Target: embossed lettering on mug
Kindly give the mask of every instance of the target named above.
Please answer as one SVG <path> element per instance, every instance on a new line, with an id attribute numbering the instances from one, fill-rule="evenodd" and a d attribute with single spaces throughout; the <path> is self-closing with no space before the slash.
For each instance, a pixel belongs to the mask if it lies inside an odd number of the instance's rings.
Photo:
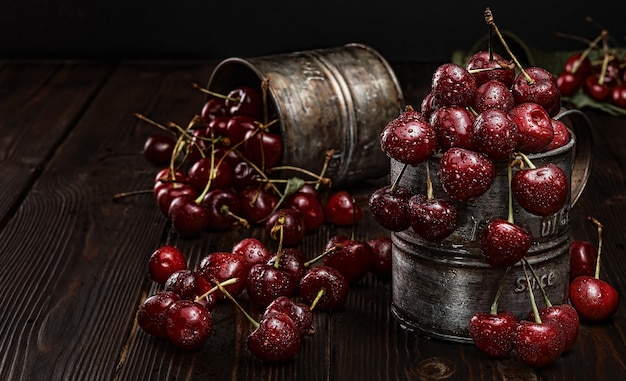
<path id="1" fill-rule="evenodd" d="M 569 206 L 566 206 L 554 215 L 545 217 L 541 219 L 541 227 L 540 231 L 541 237 L 546 237 L 560 233 L 569 226 Z"/>
<path id="2" fill-rule="evenodd" d="M 539 283 L 533 276 L 530 280 L 531 288 L 535 290 L 540 289 L 540 284 L 544 289 L 557 284 L 557 274 L 553 271 L 540 275 L 538 274 Z M 521 276 L 516 279 L 516 286 L 513 292 L 519 293 L 527 291 L 527 282 L 525 277 Z"/>

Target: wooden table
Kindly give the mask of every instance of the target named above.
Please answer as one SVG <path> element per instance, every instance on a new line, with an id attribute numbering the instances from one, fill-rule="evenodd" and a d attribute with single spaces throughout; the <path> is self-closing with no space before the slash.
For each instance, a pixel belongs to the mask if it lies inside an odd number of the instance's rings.
<path id="1" fill-rule="evenodd" d="M 345 307 L 337 312 L 315 314 L 316 334 L 307 338 L 295 360 L 279 365 L 264 364 L 251 355 L 243 342 L 251 327 L 234 305 L 220 305 L 214 313 L 214 333 L 202 350 L 183 352 L 164 340 L 153 339 L 139 329 L 135 317 L 139 303 L 158 289 L 147 277 L 147 259 L 163 243 L 178 245 L 189 258 L 189 266 L 195 266 L 203 255 L 216 250 L 229 250 L 235 242 L 245 236 L 264 237 L 261 228 L 238 229 L 218 234 L 207 234 L 198 239 L 178 239 L 149 195 L 139 195 L 112 202 L 115 193 L 151 188 L 156 170 L 140 154 L 145 138 L 156 130 L 132 115 L 139 112 L 157 121 L 185 124 L 200 110 L 205 97 L 189 84 L 206 82 L 216 62 L 26 62 L 4 61 L 0 63 L 0 283 L 0 380 L 341 380 L 617 380 L 626 373 L 626 311 L 621 307 L 612 320 L 601 324 L 583 323 L 576 345 L 553 365 L 539 370 L 526 367 L 517 359 L 493 360 L 480 353 L 474 346 L 426 338 L 401 328 L 390 312 L 391 282 L 369 275 L 351 290 Z M 626 296 L 625 207 L 626 119 L 586 110 L 594 128 L 594 163 L 586 190 L 570 214 L 573 237 L 596 242 L 596 230 L 585 218 L 591 214 L 605 223 L 602 276 Z M 427 91 L 434 64 L 393 63 L 409 104 L 418 104 Z M 301 249 L 318 254 L 331 235 L 350 232 L 344 228 L 326 226 L 305 238 Z M 358 225 L 354 237 L 364 240 L 387 233 L 372 220 L 365 206 L 365 217 Z M 373 179 L 351 189 L 364 207 L 369 194 L 381 182 Z"/>

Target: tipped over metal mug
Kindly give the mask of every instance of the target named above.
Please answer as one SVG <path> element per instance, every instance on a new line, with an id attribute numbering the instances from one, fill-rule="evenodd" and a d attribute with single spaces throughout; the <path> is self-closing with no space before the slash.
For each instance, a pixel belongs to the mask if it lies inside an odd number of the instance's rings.
<path id="1" fill-rule="evenodd" d="M 282 163 L 320 173 L 327 151 L 332 150 L 333 156 L 324 175 L 332 180 L 333 185 L 341 185 L 364 179 L 380 177 L 389 173 L 389 160 L 380 149 L 378 141 L 380 133 L 387 123 L 401 112 L 404 105 L 402 89 L 391 67 L 381 55 L 370 47 L 362 44 L 351 43 L 340 47 L 305 51 L 244 59 L 235 57 L 220 62 L 211 75 L 207 88 L 217 93 L 227 93 L 236 86 L 248 86 L 260 89 L 262 81 L 267 80 L 270 105 L 277 115 L 283 144 Z"/>
<path id="2" fill-rule="evenodd" d="M 480 230 L 492 218 L 508 218 L 508 177 L 505 162 L 496 163 L 496 178 L 488 191 L 474 201 L 456 204 L 458 216 L 458 228 L 443 241 L 435 243 L 424 240 L 410 229 L 392 234 L 392 313 L 403 327 L 421 332 L 427 336 L 457 342 L 471 342 L 468 325 L 472 315 L 478 312 L 489 312 L 505 270 L 489 266 L 480 250 Z M 579 110 L 563 110 L 556 118 L 564 122 L 570 130 L 571 140 L 564 146 L 545 153 L 527 155 L 535 166 L 553 163 L 564 169 L 570 181 L 570 194 L 564 207 L 553 215 L 544 217 L 530 214 L 514 203 L 514 221 L 531 231 L 534 241 L 526 257 L 538 278 L 530 276 L 531 286 L 541 307 L 540 285 L 553 305 L 567 302 L 569 286 L 569 249 L 570 229 L 569 212 L 584 189 L 592 163 L 592 138 L 590 121 Z M 502 293 L 499 299 L 499 311 L 511 311 L 521 319 L 527 317 L 532 308 L 526 279 L 521 263 L 517 263 L 504 278 Z M 399 183 L 417 193 L 425 194 L 426 174 L 425 164 L 417 167 L 407 166 Z M 444 194 L 437 176 L 439 157 L 432 157 L 428 163 L 435 194 Z M 391 160 L 391 182 L 395 181 L 405 165 Z"/>

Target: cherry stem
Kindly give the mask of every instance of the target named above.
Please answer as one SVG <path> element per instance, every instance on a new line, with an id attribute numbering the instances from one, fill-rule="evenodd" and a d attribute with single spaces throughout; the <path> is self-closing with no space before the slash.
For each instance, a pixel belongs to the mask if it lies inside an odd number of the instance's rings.
<path id="1" fill-rule="evenodd" d="M 330 161 L 331 161 L 334 154 L 334 149 L 330 149 L 326 151 L 323 165 L 319 175 L 321 177 L 319 178 L 324 178 L 326 172 L 328 168 Z M 320 186 L 322 182 L 321 180 L 318 180 L 316 186 L 315 184 L 315 189 L 319 189 Z M 330 186 L 330 179 L 327 185 Z"/>
<path id="2" fill-rule="evenodd" d="M 432 182 L 430 174 L 430 167 L 428 161 L 425 162 L 426 169 L 426 173 L 427 191 L 427 196 L 428 200 L 432 200 L 434 197 Z"/>
<path id="3" fill-rule="evenodd" d="M 113 201 L 118 201 L 126 197 L 131 196 L 143 194 L 154 193 L 154 190 L 150 189 L 143 189 L 145 190 L 140 190 L 124 192 L 118 193 L 112 196 Z"/>
<path id="4" fill-rule="evenodd" d="M 513 162 L 511 162 L 507 167 L 508 189 L 508 214 L 507 221 L 512 224 L 514 223 L 513 201 L 512 188 L 511 184 L 512 180 L 512 170 Z"/>
<path id="5" fill-rule="evenodd" d="M 536 167 L 532 162 L 528 156 L 523 153 L 519 152 L 518 151 L 517 155 L 521 156 L 523 160 L 523 164 L 524 162 L 529 168 L 533 169 L 537 168 Z"/>
<path id="6" fill-rule="evenodd" d="M 235 98 L 226 96 L 226 95 L 215 92 L 212 91 L 200 86 L 200 85 L 196 83 L 192 83 L 192 87 L 199 90 L 204 93 L 215 97 L 219 98 L 236 102 L 239 102 L 239 98 Z"/>
<path id="7" fill-rule="evenodd" d="M 277 220 L 270 232 L 270 236 L 274 239 L 276 239 L 276 232 L 278 231 L 279 235 L 277 252 L 276 259 L 274 264 L 275 268 L 279 268 L 280 264 L 279 262 L 282 249 L 283 242 L 284 236 L 284 229 L 285 217 L 281 215 Z"/>
<path id="8" fill-rule="evenodd" d="M 603 60 L 601 70 L 598 81 L 598 84 L 602 85 L 603 84 L 605 79 L 609 61 L 610 59 L 610 55 L 608 49 L 608 45 L 606 37 L 608 36 L 608 33 L 604 30 L 601 34 L 602 40 L 603 46 L 602 44 L 603 50 Z"/>
<path id="9" fill-rule="evenodd" d="M 545 289 L 541 283 L 539 278 L 537 274 L 526 257 L 523 257 L 522 260 L 528 267 L 530 270 L 532 274 L 534 279 L 537 283 L 538 284 L 544 300 L 546 307 L 552 307 L 552 304 L 549 299 L 545 290 Z"/>
<path id="10" fill-rule="evenodd" d="M 234 297 L 224 288 L 220 282 L 215 279 L 212 281 L 215 282 L 220 291 L 230 299 L 235 305 L 239 309 L 255 328 L 257 328 L 261 325 L 255 319 L 250 316 Z"/>
<path id="11" fill-rule="evenodd" d="M 324 251 L 324 252 L 310 260 L 304 263 L 304 267 L 307 268 L 328 254 L 343 249 L 343 245 L 341 243 L 337 243 Z"/>
<path id="12" fill-rule="evenodd" d="M 399 185 L 400 181 L 404 174 L 408 166 L 408 164 L 404 164 L 400 172 L 394 181 L 390 190 L 392 191 L 390 192 L 395 192 L 395 191 Z"/>
<path id="13" fill-rule="evenodd" d="M 352 202 L 352 210 L 353 216 L 352 214 L 353 219 L 351 235 L 351 240 L 354 241 L 355 239 L 355 232 L 357 223 L 356 214 L 356 209 L 357 205 L 356 204 L 356 200 L 353 198 L 351 198 Z"/>
<path id="14" fill-rule="evenodd" d="M 266 173 L 259 168 L 253 162 L 249 160 L 244 156 L 240 154 L 238 150 L 232 150 L 237 153 L 237 155 L 255 170 L 263 179 L 264 180 L 259 180 L 266 183 L 270 185 L 278 195 L 282 197 L 282 192 L 278 189 L 274 183 L 274 181 L 267 176 Z"/>
<path id="15" fill-rule="evenodd" d="M 522 261 L 522 264 L 529 292 L 532 308 L 536 323 L 540 324 L 542 323 L 536 303 L 533 291 L 531 285 L 526 266 L 526 262 Z"/>
<path id="16" fill-rule="evenodd" d="M 598 243 L 596 263 L 595 270 L 595 278 L 599 280 L 600 272 L 600 262 L 602 247 L 602 233 L 603 225 L 600 221 L 593 217 L 589 216 L 588 219 L 590 221 L 597 227 Z"/>
<path id="17" fill-rule="evenodd" d="M 134 116 L 141 120 L 149 123 L 163 130 L 176 136 L 177 135 L 172 129 L 165 126 L 151 119 L 150 119 L 143 115 L 139 113 L 135 113 Z"/>
<path id="18" fill-rule="evenodd" d="M 269 116 L 268 107 L 267 96 L 269 88 L 269 85 L 270 79 L 266 77 L 262 80 L 261 84 L 262 96 L 263 107 L 264 123 L 267 124 L 268 122 Z"/>
<path id="19" fill-rule="evenodd" d="M 238 223 L 244 227 L 246 228 L 250 228 L 250 226 L 249 222 L 245 219 L 233 213 L 228 206 L 229 205 L 223 205 L 220 209 L 221 212 L 231 217 L 236 220 L 236 223 Z"/>
<path id="20" fill-rule="evenodd" d="M 512 52 L 504 38 L 499 29 L 495 23 L 493 14 L 488 6 L 484 13 L 485 20 L 488 25 L 490 25 L 493 30 L 496 34 L 500 40 L 505 49 L 518 67 L 523 75 L 524 75 L 528 83 L 532 85 L 536 82 L 528 75 L 520 63 Z"/>
<path id="21" fill-rule="evenodd" d="M 511 268 L 511 266 L 508 266 L 505 270 L 505 271 L 499 283 L 499 286 L 497 290 L 496 295 L 490 309 L 490 313 L 495 316 L 498 312 L 498 302 L 503 290 L 504 282 L 505 279 Z"/>
<path id="22" fill-rule="evenodd" d="M 195 302 L 198 302 L 205 298 L 219 289 L 219 287 L 215 286 L 203 294 L 199 296 L 195 299 Z M 226 281 L 219 283 L 223 286 L 230 285 L 236 283 L 238 280 L 238 278 L 231 278 L 227 280 L 224 280 Z"/>
<path id="23" fill-rule="evenodd" d="M 326 291 L 326 290 L 323 286 L 318 292 L 315 299 L 314 299 L 309 308 L 311 310 L 313 310 L 318 303 L 321 298 L 325 295 Z"/>
<path id="24" fill-rule="evenodd" d="M 330 179 L 328 178 L 323 177 L 308 170 L 301 168 L 293 166 L 288 165 L 284 165 L 282 166 L 278 166 L 268 169 L 268 172 L 278 171 L 285 170 L 291 170 L 305 174 L 317 180 L 325 185 L 329 185 L 330 183 Z"/>

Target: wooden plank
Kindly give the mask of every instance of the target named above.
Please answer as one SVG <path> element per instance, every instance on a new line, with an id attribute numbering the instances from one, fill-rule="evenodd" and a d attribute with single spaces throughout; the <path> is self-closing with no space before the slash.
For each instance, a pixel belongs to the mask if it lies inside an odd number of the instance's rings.
<path id="1" fill-rule="evenodd" d="M 165 223 L 150 198 L 137 197 L 130 202 L 113 203 L 111 198 L 114 193 L 124 190 L 150 187 L 153 171 L 139 154 L 124 156 L 119 153 L 139 152 L 146 136 L 153 131 L 133 117 L 134 112 L 152 113 L 159 118 L 192 115 L 201 105 L 202 96 L 190 97 L 190 82 L 206 78 L 208 67 L 203 65 L 159 67 L 147 65 L 128 65 L 119 68 L 92 101 L 76 126 L 61 144 L 28 194 L 0 236 L 1 279 L 7 279 L 0 291 L 4 305 L 0 327 L 1 379 L 113 379 L 126 338 L 131 329 L 137 303 L 146 284 L 146 258 L 161 240 Z M 67 89 L 66 97 L 85 86 L 91 86 L 87 77 Z M 61 118 L 68 116 L 62 111 L 64 102 L 61 98 L 52 104 Z M 64 68 L 68 82 L 76 69 Z M 185 94 L 184 101 L 175 94 Z"/>
<path id="2" fill-rule="evenodd" d="M 0 73 L 0 129 L 2 136 L 0 143 L 0 189 L 4 189 L 0 196 L 0 225 L 8 218 L 7 214 L 14 209 L 42 170 L 46 163 L 80 117 L 91 98 L 105 79 L 110 68 L 108 64 L 85 63 L 73 65 L 65 65 L 58 63 L 21 62 L 3 63 Z"/>

